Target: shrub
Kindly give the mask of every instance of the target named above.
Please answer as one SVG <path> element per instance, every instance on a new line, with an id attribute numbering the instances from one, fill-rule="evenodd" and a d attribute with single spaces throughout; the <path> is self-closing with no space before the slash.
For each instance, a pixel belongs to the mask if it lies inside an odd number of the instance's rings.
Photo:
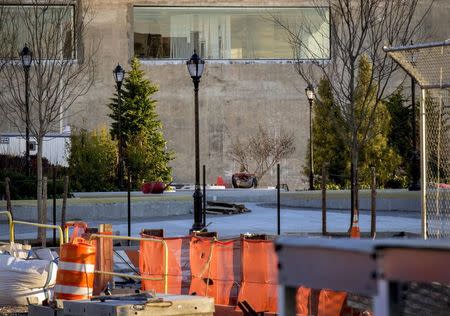
<path id="1" fill-rule="evenodd" d="M 71 144 L 69 162 L 70 188 L 74 191 L 85 191 L 89 192 L 96 191 L 110 191 L 116 189 L 115 176 L 115 172 L 117 164 L 117 146 L 116 142 L 112 140 L 107 130 L 104 128 L 97 131 L 90 132 L 83 129 L 73 132 L 71 138 Z"/>

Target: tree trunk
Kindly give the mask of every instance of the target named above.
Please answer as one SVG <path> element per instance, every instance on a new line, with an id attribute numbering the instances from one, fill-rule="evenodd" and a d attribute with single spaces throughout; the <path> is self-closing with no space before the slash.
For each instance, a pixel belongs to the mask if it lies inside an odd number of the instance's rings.
<path id="1" fill-rule="evenodd" d="M 356 140 L 354 140 L 351 152 L 351 208 L 350 225 L 349 232 L 353 226 L 353 221 L 355 214 L 358 215 L 359 203 L 358 192 L 359 194 L 358 185 L 358 165 L 359 157 L 358 148 Z"/>
<path id="2" fill-rule="evenodd" d="M 43 224 L 46 218 L 44 220 L 43 201 L 43 178 L 42 155 L 42 150 L 43 140 L 41 136 L 37 136 L 37 147 L 38 145 L 37 152 L 36 162 L 37 172 L 37 199 L 38 223 Z M 46 239 L 46 229 L 38 227 L 38 243 L 44 243 Z"/>
<path id="3" fill-rule="evenodd" d="M 47 177 L 43 177 L 43 181 L 42 206 L 42 210 L 40 218 L 40 223 L 47 224 L 47 200 L 48 196 L 47 191 L 48 181 Z M 42 241 L 41 239 L 41 243 L 42 247 L 46 247 L 46 231 L 44 228 L 44 237 Z"/>

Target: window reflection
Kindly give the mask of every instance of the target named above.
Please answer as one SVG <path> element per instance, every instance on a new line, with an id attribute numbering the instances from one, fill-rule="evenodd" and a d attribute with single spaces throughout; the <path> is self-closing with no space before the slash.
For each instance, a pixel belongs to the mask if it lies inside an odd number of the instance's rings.
<path id="1" fill-rule="evenodd" d="M 297 31 L 308 30 L 309 35 L 312 30 L 315 35 L 309 41 L 311 45 L 310 51 L 304 52 L 302 58 L 309 59 L 327 59 L 329 54 L 329 35 L 328 8 L 233 8 L 165 7 L 134 7 L 134 52 L 139 58 L 160 59 L 184 59 L 191 55 L 194 48 L 203 58 L 212 59 L 292 59 L 293 55 L 286 31 L 274 22 L 272 17 L 276 17 Z"/>
<path id="2" fill-rule="evenodd" d="M 37 59 L 37 54 L 40 54 L 39 58 L 46 59 L 60 59 L 58 58 L 70 59 L 75 58 L 73 23 L 74 13 L 74 8 L 72 5 L 68 6 L 40 5 L 2 5 L 0 9 L 4 20 L 2 24 L 0 38 L 7 42 L 8 47 L 1 50 L 1 54 L 10 55 L 4 57 L 16 57 L 17 52 L 27 43 Z"/>

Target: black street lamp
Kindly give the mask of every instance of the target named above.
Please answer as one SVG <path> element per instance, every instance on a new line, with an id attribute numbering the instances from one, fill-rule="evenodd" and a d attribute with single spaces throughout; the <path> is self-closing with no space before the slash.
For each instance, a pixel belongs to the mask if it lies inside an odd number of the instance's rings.
<path id="1" fill-rule="evenodd" d="M 205 62 L 199 57 L 195 51 L 191 58 L 187 62 L 187 66 L 189 74 L 193 80 L 194 86 L 194 90 L 195 98 L 194 102 L 195 108 L 195 190 L 193 195 L 194 203 L 194 222 L 191 231 L 198 231 L 203 229 L 204 225 L 202 219 L 202 194 L 200 188 L 200 164 L 199 141 L 199 106 L 198 95 L 200 79 L 202 75 L 205 66 Z"/>
<path id="2" fill-rule="evenodd" d="M 25 78 L 25 99 L 26 121 L 26 149 L 25 153 L 26 165 L 28 176 L 31 174 L 30 148 L 30 128 L 29 105 L 29 73 L 32 61 L 32 53 L 30 49 L 25 45 L 20 54 L 22 65 L 24 70 Z"/>
<path id="3" fill-rule="evenodd" d="M 412 147 L 410 160 L 411 164 L 411 177 L 410 184 L 408 189 L 411 191 L 420 191 L 420 157 L 417 148 L 416 118 L 416 107 L 415 90 L 416 82 L 413 76 L 411 76 L 411 110 L 412 116 L 411 114 L 412 136 Z M 416 57 L 413 50 L 411 55 L 411 59 L 410 61 L 412 66 L 415 67 L 416 63 Z M 411 41 L 411 46 L 413 43 Z"/>
<path id="4" fill-rule="evenodd" d="M 307 88 L 305 90 L 306 95 L 308 99 L 310 107 L 309 116 L 310 137 L 309 146 L 310 157 L 309 162 L 309 190 L 314 190 L 313 166 L 313 137 L 312 114 L 313 104 L 315 97 L 314 89 L 312 85 L 308 84 Z"/>
<path id="5" fill-rule="evenodd" d="M 119 116 L 118 120 L 119 148 L 118 152 L 119 157 L 118 166 L 118 185 L 120 190 L 124 189 L 123 188 L 124 172 L 123 145 L 123 139 L 121 127 L 122 113 L 121 105 L 122 107 L 121 90 L 122 84 L 125 74 L 124 69 L 118 64 L 113 71 L 113 73 L 116 84 L 118 99 L 118 108 Z"/>

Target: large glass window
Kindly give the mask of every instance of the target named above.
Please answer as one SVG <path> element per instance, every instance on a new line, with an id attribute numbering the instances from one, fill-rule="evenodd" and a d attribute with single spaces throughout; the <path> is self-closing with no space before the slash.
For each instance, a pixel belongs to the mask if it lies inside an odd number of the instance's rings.
<path id="1" fill-rule="evenodd" d="M 20 51 L 26 43 L 33 52 L 35 58 L 46 59 L 58 59 L 63 58 L 68 59 L 75 58 L 74 39 L 74 6 L 70 5 L 4 5 L 0 7 L 0 17 L 3 21 L 0 24 L 0 39 L 5 43 L 0 51 L 1 55 L 14 55 L 6 57 L 16 57 L 17 52 Z"/>
<path id="2" fill-rule="evenodd" d="M 302 34 L 311 38 L 306 40 L 310 45 L 308 50 L 299 54 L 301 59 L 329 59 L 329 18 L 327 6 L 322 9 L 302 7 L 279 8 L 273 7 L 147 7 L 136 6 L 134 10 L 134 52 L 138 57 L 146 59 L 185 59 L 189 57 L 194 49 L 205 59 L 249 59 L 253 60 L 262 59 L 294 59 L 293 52 L 286 29 L 273 21 L 277 20 L 296 34 Z"/>

